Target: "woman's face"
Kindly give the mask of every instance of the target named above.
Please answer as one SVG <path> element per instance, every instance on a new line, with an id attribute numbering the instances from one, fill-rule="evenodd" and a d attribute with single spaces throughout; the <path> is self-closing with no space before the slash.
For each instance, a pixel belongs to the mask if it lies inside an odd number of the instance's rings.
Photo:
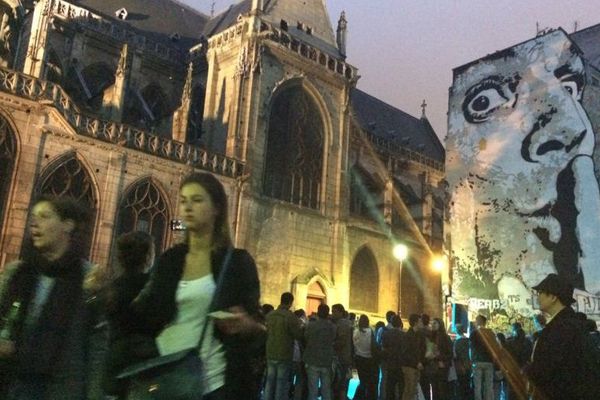
<path id="1" fill-rule="evenodd" d="M 45 200 L 34 205 L 31 218 L 30 227 L 34 247 L 42 252 L 51 251 L 55 249 L 59 246 L 70 241 L 70 235 L 74 228 L 74 223 L 71 219 L 62 220 L 51 204 Z"/>
<path id="2" fill-rule="evenodd" d="M 199 183 L 189 183 L 182 187 L 180 194 L 180 198 L 179 213 L 187 229 L 191 232 L 213 232 L 215 220 L 218 212 L 206 190 Z"/>
<path id="3" fill-rule="evenodd" d="M 440 329 L 440 325 L 438 321 L 437 320 L 433 320 L 431 325 L 432 329 L 432 331 L 438 331 Z"/>

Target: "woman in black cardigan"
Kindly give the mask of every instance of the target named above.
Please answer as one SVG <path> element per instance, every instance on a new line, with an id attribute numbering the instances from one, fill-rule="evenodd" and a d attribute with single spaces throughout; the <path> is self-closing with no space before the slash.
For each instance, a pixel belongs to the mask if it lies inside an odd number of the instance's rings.
<path id="1" fill-rule="evenodd" d="M 258 315 L 260 291 L 257 270 L 252 257 L 244 250 L 232 249 L 227 216 L 227 199 L 223 186 L 213 175 L 205 173 L 194 173 L 185 178 L 180 188 L 179 211 L 186 228 L 186 243 L 174 246 L 162 255 L 155 266 L 149 283 L 134 302 L 131 310 L 147 318 L 149 329 L 164 328 L 155 341 L 161 356 L 197 346 L 205 321 L 208 325 L 200 352 L 205 371 L 203 379 L 204 395 L 203 400 L 232 400 L 249 398 L 249 392 L 253 387 L 254 378 L 249 372 L 251 355 L 248 351 L 254 336 L 262 327 L 254 317 Z M 208 313 L 218 310 L 231 313 L 227 319 L 208 318 Z M 230 260 L 215 296 L 215 290 L 226 259 Z"/>

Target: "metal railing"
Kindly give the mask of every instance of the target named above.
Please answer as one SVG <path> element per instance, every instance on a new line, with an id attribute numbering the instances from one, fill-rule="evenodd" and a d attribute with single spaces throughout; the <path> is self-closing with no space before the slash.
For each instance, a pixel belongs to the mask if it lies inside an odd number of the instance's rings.
<path id="1" fill-rule="evenodd" d="M 242 176 L 244 164 L 240 161 L 217 153 L 210 153 L 206 150 L 197 146 L 154 135 L 128 125 L 111 121 L 101 120 L 81 112 L 77 106 L 62 87 L 54 83 L 36 78 L 0 66 L 0 91 L 8 93 L 36 101 L 43 101 L 54 107 L 64 118 L 78 134 L 132 149 L 180 163 L 186 164 L 218 174 L 230 177 Z"/>

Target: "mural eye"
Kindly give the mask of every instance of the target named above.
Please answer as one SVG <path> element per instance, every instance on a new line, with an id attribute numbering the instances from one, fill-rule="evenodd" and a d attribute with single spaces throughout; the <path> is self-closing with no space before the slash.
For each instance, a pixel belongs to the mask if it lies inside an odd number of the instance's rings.
<path id="1" fill-rule="evenodd" d="M 561 84 L 563 87 L 569 94 L 574 100 L 579 101 L 580 99 L 580 90 L 577 84 L 577 82 L 573 81 L 562 81 Z"/>
<path id="2" fill-rule="evenodd" d="M 496 85 L 486 85 L 484 86 L 475 87 L 467 97 L 463 105 L 463 110 L 465 117 L 469 122 L 476 123 L 483 122 L 488 119 L 489 115 L 508 100 L 505 96 L 500 86 Z"/>

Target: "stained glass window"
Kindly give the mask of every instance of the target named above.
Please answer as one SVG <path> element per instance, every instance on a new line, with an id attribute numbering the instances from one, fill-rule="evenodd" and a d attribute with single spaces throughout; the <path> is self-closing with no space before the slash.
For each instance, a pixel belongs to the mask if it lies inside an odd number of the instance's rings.
<path id="1" fill-rule="evenodd" d="M 135 184 L 126 191 L 119 208 L 117 226 L 117 238 L 120 234 L 132 231 L 143 231 L 151 234 L 154 238 L 157 252 L 163 250 L 167 232 L 168 208 L 166 201 L 157 186 L 149 179 L 145 179 Z"/>
<path id="2" fill-rule="evenodd" d="M 16 155 L 16 143 L 15 136 L 7 120 L 0 116 L 0 223 L 2 223 L 7 205 L 6 204 L 14 168 Z"/>
<path id="3" fill-rule="evenodd" d="M 61 159 L 48 167 L 48 168 L 42 176 L 35 192 L 39 195 L 49 195 L 57 197 L 69 196 L 79 201 L 85 207 L 89 208 L 90 212 L 90 220 L 85 233 L 86 241 L 83 248 L 87 251 L 91 250 L 92 237 L 94 232 L 97 207 L 97 198 L 90 174 L 81 162 L 77 159 L 75 155 L 71 155 Z"/>
<path id="4" fill-rule="evenodd" d="M 297 86 L 282 91 L 274 100 L 270 116 L 266 150 L 266 159 L 263 188 L 265 195 L 302 206 L 315 209 L 319 209 L 323 169 L 324 133 L 324 126 L 321 115 L 313 99 L 301 87 Z"/>

